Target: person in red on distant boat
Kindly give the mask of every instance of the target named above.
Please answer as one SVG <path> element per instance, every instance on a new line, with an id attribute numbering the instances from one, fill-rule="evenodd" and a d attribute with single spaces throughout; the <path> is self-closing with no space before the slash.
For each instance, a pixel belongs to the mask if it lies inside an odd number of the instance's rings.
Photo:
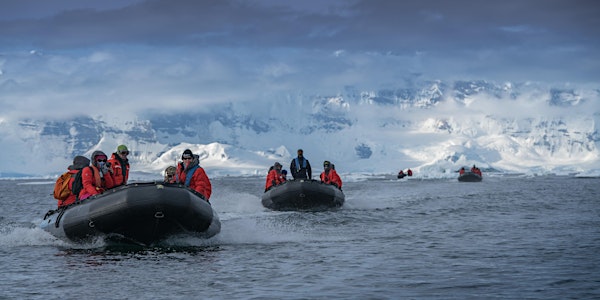
<path id="1" fill-rule="evenodd" d="M 190 149 L 185 149 L 182 155 L 182 162 L 178 163 L 177 169 L 175 175 L 175 179 L 176 183 L 184 184 L 186 186 L 196 191 L 205 197 L 206 201 L 209 201 L 212 191 L 211 183 L 203 168 L 199 166 L 199 155 L 194 155 Z"/>
<path id="2" fill-rule="evenodd" d="M 410 169 L 407 170 L 407 175 L 410 176 L 414 175 L 413 174 L 412 170 Z"/>
<path id="3" fill-rule="evenodd" d="M 266 180 L 265 188 L 265 192 L 277 185 L 284 183 L 286 180 L 285 176 L 282 172 L 282 166 L 279 162 L 275 162 L 275 163 L 268 173 Z"/>
<path id="4" fill-rule="evenodd" d="M 472 169 L 471 167 L 471 172 L 472 172 L 481 176 L 482 174 L 480 169 L 475 166 L 477 165 L 473 165 Z"/>
<path id="5" fill-rule="evenodd" d="M 83 169 L 81 175 L 81 181 L 83 187 L 79 193 L 79 200 L 83 200 L 92 196 L 103 193 L 106 190 L 114 187 L 114 182 L 112 170 L 107 162 L 107 157 L 105 153 L 101 151 L 93 151 L 91 158 L 92 165 Z"/>
<path id="6" fill-rule="evenodd" d="M 406 176 L 406 175 L 403 170 L 400 170 L 397 176 L 398 179 L 401 179 Z"/>
<path id="7" fill-rule="evenodd" d="M 461 168 L 459 171 L 459 175 L 463 175 L 465 173 L 465 169 L 466 168 L 462 167 Z"/>
<path id="8" fill-rule="evenodd" d="M 320 175 L 321 182 L 333 185 L 340 189 L 342 188 L 342 181 L 340 177 L 336 171 L 331 166 L 333 165 L 328 161 L 324 161 L 323 165 L 324 169 L 324 170 Z"/>

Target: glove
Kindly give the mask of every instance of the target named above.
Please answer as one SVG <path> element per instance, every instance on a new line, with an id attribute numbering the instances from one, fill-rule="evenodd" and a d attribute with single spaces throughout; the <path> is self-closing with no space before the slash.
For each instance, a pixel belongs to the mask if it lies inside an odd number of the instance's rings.
<path id="1" fill-rule="evenodd" d="M 100 165 L 100 171 L 104 174 L 108 174 L 109 172 L 112 173 L 112 171 L 110 167 L 110 163 L 104 163 Z"/>

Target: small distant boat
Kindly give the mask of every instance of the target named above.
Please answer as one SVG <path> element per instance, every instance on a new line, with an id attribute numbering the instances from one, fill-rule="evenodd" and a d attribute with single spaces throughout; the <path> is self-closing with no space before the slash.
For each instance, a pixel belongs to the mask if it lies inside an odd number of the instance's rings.
<path id="1" fill-rule="evenodd" d="M 469 171 L 465 171 L 464 173 L 459 175 L 458 180 L 458 181 L 463 182 L 478 182 L 482 181 L 482 175 L 479 174 L 474 172 Z"/>
<path id="2" fill-rule="evenodd" d="M 221 226 L 220 220 L 208 201 L 201 195 L 195 191 L 179 184 L 168 184 L 160 182 L 147 182 L 130 184 L 108 190 L 102 194 L 94 196 L 64 208 L 49 211 L 44 217 L 40 227 L 61 239 L 74 242 L 87 242 L 99 237 L 145 245 L 151 245 L 172 236 L 181 234 L 209 238 L 219 233 Z"/>
<path id="3" fill-rule="evenodd" d="M 413 173 L 411 169 L 408 169 L 406 173 L 405 174 L 403 170 L 400 170 L 397 176 L 398 179 L 401 179 L 407 176 L 411 177 Z"/>
<path id="4" fill-rule="evenodd" d="M 263 206 L 270 209 L 283 211 L 298 210 L 321 210 L 341 207 L 345 200 L 345 196 L 341 189 L 329 184 L 325 184 L 317 180 L 299 179 L 301 180 L 289 180 L 282 184 L 275 186 L 267 191 L 262 196 L 262 201 Z"/>

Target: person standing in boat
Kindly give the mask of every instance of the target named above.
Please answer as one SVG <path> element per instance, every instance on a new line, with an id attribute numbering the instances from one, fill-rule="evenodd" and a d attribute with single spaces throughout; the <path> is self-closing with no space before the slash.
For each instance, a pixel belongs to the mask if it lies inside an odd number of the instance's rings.
<path id="1" fill-rule="evenodd" d="M 321 182 L 333 185 L 340 189 L 342 188 L 342 181 L 336 170 L 331 167 L 333 165 L 328 161 L 324 161 L 323 165 L 324 169 L 324 170 L 320 175 Z"/>
<path id="2" fill-rule="evenodd" d="M 290 170 L 291 174 L 294 179 L 312 179 L 312 172 L 311 167 L 309 162 L 303 155 L 303 150 L 298 148 L 297 153 L 297 157 L 292 160 L 290 166 Z"/>
<path id="3" fill-rule="evenodd" d="M 128 157 L 129 152 L 127 147 L 124 145 L 119 145 L 116 152 L 112 153 L 111 158 L 107 161 L 110 163 L 110 167 L 114 176 L 114 183 L 115 187 L 118 186 L 127 184 L 130 166 L 129 164 Z"/>
<path id="4" fill-rule="evenodd" d="M 286 182 L 285 175 L 282 174 L 282 166 L 279 162 L 275 162 L 275 163 L 269 172 L 266 179 L 265 192 L 272 188 L 272 187 L 280 184 Z"/>
<path id="5" fill-rule="evenodd" d="M 81 174 L 82 189 L 79 193 L 79 200 L 83 200 L 92 196 L 103 193 L 106 190 L 114 187 L 114 182 L 112 170 L 107 162 L 107 157 L 105 153 L 101 151 L 94 151 L 91 156 L 92 165 L 82 169 Z"/>
<path id="6" fill-rule="evenodd" d="M 459 175 L 461 175 L 465 173 L 465 169 L 466 168 L 462 167 L 461 168 L 459 171 Z"/>
<path id="7" fill-rule="evenodd" d="M 194 155 L 190 149 L 186 149 L 182 155 L 182 162 L 179 163 L 175 174 L 175 182 L 182 184 L 196 191 L 205 197 L 208 202 L 212 192 L 211 183 L 203 168 L 199 166 L 199 155 Z"/>

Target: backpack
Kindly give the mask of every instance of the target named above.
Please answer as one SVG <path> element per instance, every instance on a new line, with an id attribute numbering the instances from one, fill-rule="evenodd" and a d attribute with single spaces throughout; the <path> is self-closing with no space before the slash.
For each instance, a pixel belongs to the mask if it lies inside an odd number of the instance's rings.
<path id="1" fill-rule="evenodd" d="M 55 199 L 63 201 L 67 199 L 71 193 L 71 191 L 69 188 L 69 182 L 71 178 L 71 174 L 67 171 L 67 172 L 63 173 L 57 180 L 54 187 L 54 192 L 53 194 Z"/>
<path id="2" fill-rule="evenodd" d="M 76 197 L 76 199 L 79 199 L 79 194 L 82 189 L 83 189 L 82 178 L 82 173 L 85 168 L 86 167 L 84 167 L 77 172 L 74 178 L 74 180 L 72 186 L 72 191 L 73 193 Z M 94 170 L 95 169 L 91 168 L 92 172 L 92 177 L 94 173 Z"/>

